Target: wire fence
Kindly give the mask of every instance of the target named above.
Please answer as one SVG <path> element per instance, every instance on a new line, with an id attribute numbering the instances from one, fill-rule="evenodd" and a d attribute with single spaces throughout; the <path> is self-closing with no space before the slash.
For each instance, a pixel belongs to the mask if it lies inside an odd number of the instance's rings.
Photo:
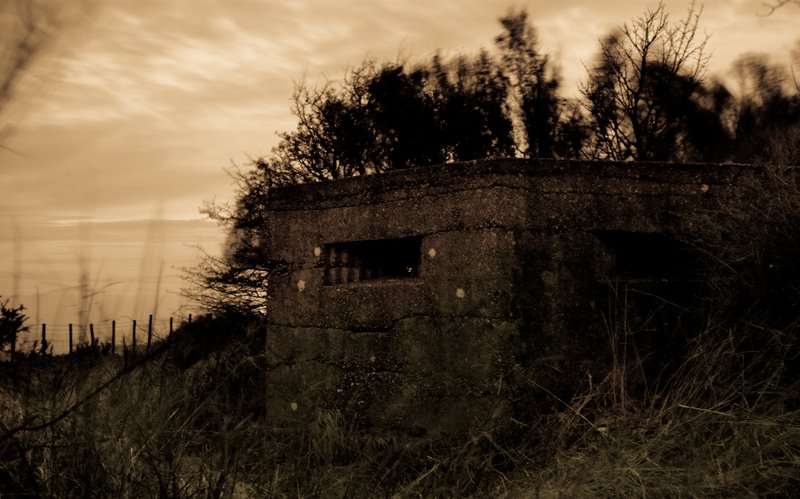
<path id="1" fill-rule="evenodd" d="M 172 317 L 155 320 L 152 314 L 143 320 L 128 319 L 103 321 L 88 323 L 51 324 L 43 323 L 31 328 L 28 332 L 18 334 L 16 340 L 12 344 L 12 352 L 45 352 L 55 355 L 69 354 L 84 346 L 97 347 L 106 346 L 110 352 L 121 355 L 124 349 L 133 350 L 149 348 L 152 344 L 169 338 L 176 329 L 185 322 L 192 323 L 192 316 L 190 313 L 186 319 L 178 320 Z"/>

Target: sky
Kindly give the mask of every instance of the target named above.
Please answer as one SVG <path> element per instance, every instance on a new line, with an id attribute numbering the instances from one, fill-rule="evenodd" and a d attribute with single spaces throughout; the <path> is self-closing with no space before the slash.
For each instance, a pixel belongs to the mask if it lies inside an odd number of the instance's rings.
<path id="1" fill-rule="evenodd" d="M 302 79 L 312 84 L 340 78 L 345 68 L 356 66 L 367 57 L 383 61 L 427 59 L 438 50 L 444 54 L 471 53 L 482 47 L 490 48 L 499 30 L 497 19 L 513 8 L 525 8 L 538 31 L 542 49 L 561 67 L 566 95 L 574 95 L 603 35 L 656 3 L 628 0 L 509 1 L 505 0 L 336 0 L 97 0 L 86 13 L 74 16 L 22 77 L 13 101 L 0 114 L 0 263 L 0 295 L 26 305 L 32 328 L 43 322 L 58 325 L 78 321 L 81 281 L 95 292 L 90 310 L 92 321 L 186 314 L 189 310 L 178 292 L 185 286 L 180 268 L 195 266 L 204 250 L 218 255 L 225 234 L 198 211 L 205 201 L 229 202 L 234 192 L 226 169 L 268 154 L 278 140 L 277 132 L 291 130 L 294 123 L 290 108 L 293 86 Z M 748 52 L 765 52 L 783 63 L 799 37 L 800 7 L 791 4 L 768 16 L 760 0 L 710 0 L 704 3 L 700 29 L 710 35 L 711 73 L 725 78 L 735 56 Z M 672 19 L 683 17 L 690 3 L 685 1 L 666 1 Z"/>

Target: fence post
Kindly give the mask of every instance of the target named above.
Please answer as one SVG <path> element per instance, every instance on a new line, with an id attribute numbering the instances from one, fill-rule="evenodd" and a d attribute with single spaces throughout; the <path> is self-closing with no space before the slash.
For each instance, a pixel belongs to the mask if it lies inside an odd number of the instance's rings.
<path id="1" fill-rule="evenodd" d="M 188 323 L 191 324 L 192 322 L 192 316 L 191 312 L 188 316 Z"/>
<path id="2" fill-rule="evenodd" d="M 42 323 L 41 341 L 41 352 L 42 354 L 46 354 L 48 345 L 46 337 L 46 324 Z"/>
<path id="3" fill-rule="evenodd" d="M 71 322 L 68 326 L 68 342 L 69 354 L 72 354 L 73 350 L 73 325 Z"/>
<path id="4" fill-rule="evenodd" d="M 153 318 L 152 314 L 150 314 L 148 320 L 147 344 L 147 351 L 149 351 L 151 347 L 152 337 L 152 328 Z"/>
<path id="5" fill-rule="evenodd" d="M 93 350 L 95 347 L 95 337 L 94 332 L 93 323 L 89 323 L 90 333 L 90 344 Z"/>
<path id="6" fill-rule="evenodd" d="M 133 320 L 132 337 L 132 354 L 135 355 L 136 351 L 136 320 Z"/>
<path id="7" fill-rule="evenodd" d="M 112 319 L 111 328 L 111 351 L 112 355 L 115 354 L 115 331 L 116 321 Z"/>
<path id="8" fill-rule="evenodd" d="M 169 320 L 169 328 L 168 339 L 170 339 L 172 338 L 173 330 L 173 317 L 170 317 Z"/>

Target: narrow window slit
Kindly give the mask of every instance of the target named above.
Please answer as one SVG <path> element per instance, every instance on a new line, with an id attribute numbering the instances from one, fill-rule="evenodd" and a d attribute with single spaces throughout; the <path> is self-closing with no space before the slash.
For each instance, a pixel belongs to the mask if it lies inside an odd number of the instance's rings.
<path id="1" fill-rule="evenodd" d="M 324 285 L 332 285 L 365 282 L 383 279 L 392 279 L 418 277 L 419 271 L 422 237 L 408 237 L 388 239 L 331 243 L 324 246 L 321 258 L 325 265 Z"/>

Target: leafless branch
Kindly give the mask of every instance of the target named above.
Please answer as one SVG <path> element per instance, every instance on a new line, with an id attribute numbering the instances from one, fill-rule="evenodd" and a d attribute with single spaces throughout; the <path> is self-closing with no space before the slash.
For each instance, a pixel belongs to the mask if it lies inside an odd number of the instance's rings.
<path id="1" fill-rule="evenodd" d="M 762 2 L 762 6 L 769 10 L 765 13 L 759 15 L 764 17 L 768 16 L 772 14 L 777 10 L 789 4 L 800 6 L 800 0 L 777 0 L 773 2 Z"/>

